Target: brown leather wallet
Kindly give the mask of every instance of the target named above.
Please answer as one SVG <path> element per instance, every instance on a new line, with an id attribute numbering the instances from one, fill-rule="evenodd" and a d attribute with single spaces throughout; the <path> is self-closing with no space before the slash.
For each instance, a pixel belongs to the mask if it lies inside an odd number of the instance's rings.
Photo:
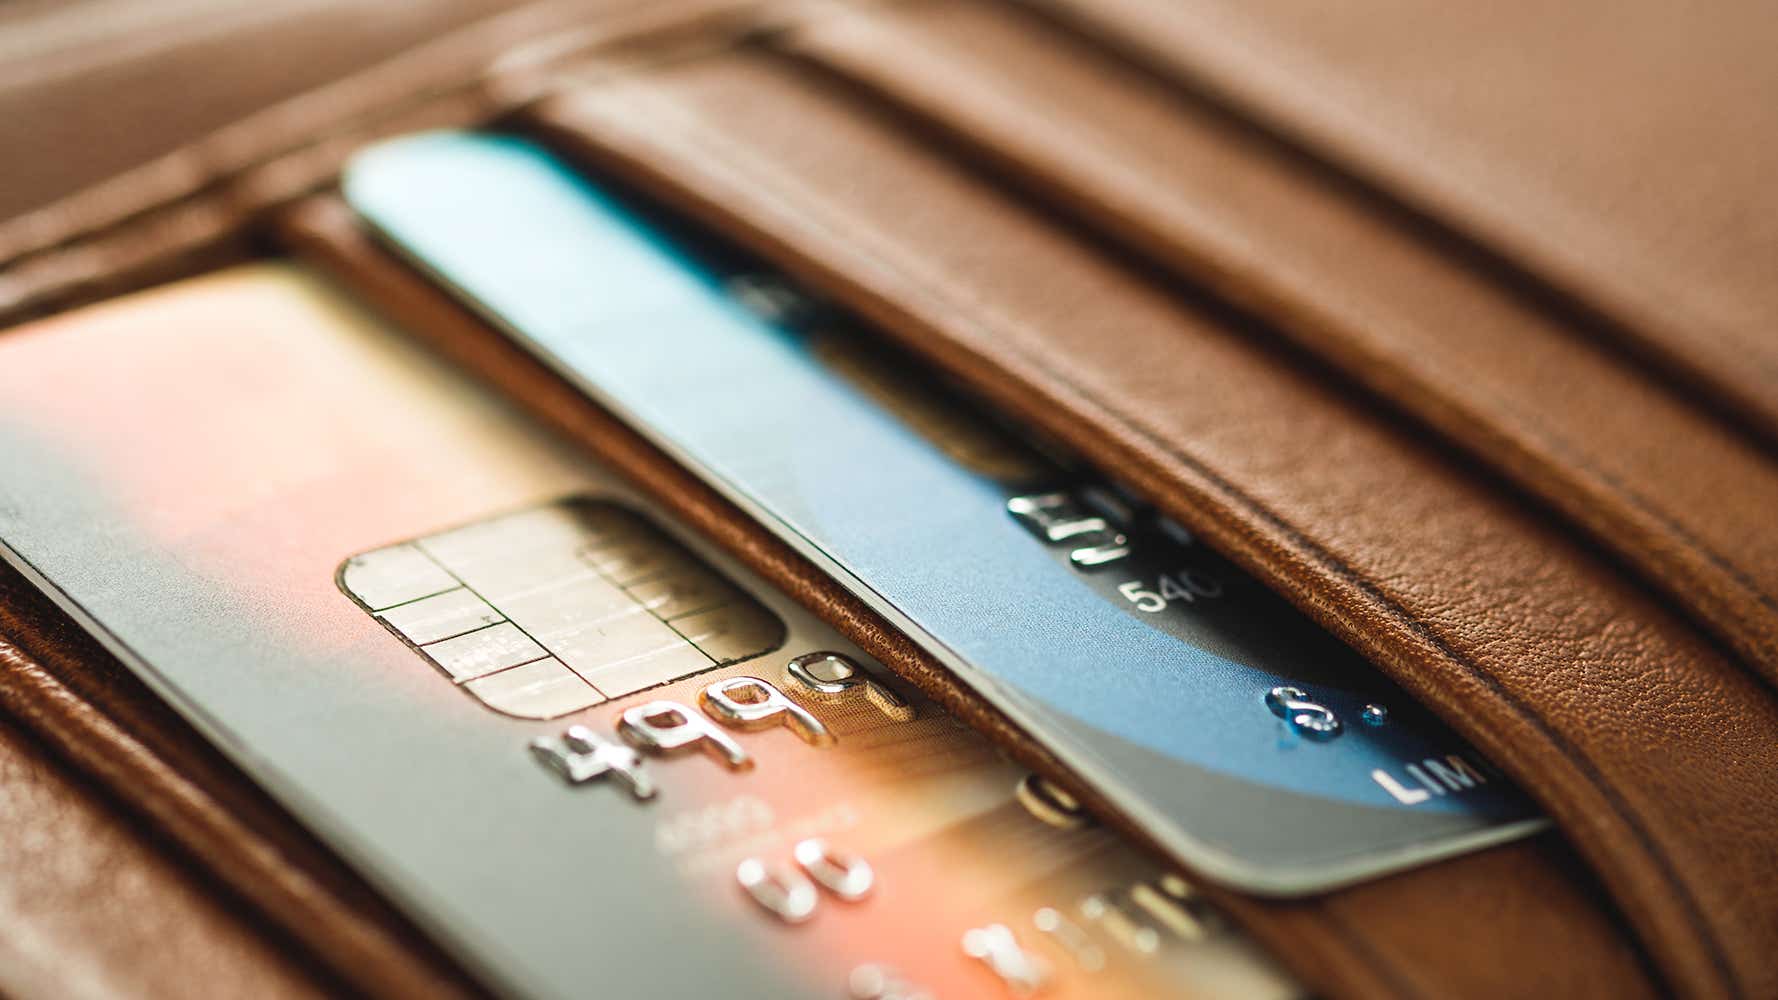
<path id="1" fill-rule="evenodd" d="M 1478 747 L 1542 804 L 1557 832 L 1306 900 L 1279 903 L 1217 892 L 1219 902 L 1320 994 L 1778 996 L 1778 532 L 1778 347 L 1773 347 L 1778 148 L 1764 124 L 1778 95 L 1778 22 L 1760 4 L 1730 4 L 1706 16 L 1645 4 L 1444 8 L 1376 2 L 1325 10 L 1214 0 L 915 0 L 880 2 L 677 1 L 525 5 L 455 31 L 0 227 L 0 322 L 10 323 L 277 248 L 310 257 L 411 331 L 584 445 L 960 716 L 1102 809 L 1093 789 L 954 683 L 920 647 L 374 244 L 329 192 L 342 160 L 369 139 L 437 124 L 510 128 L 647 189 L 852 309 L 995 406 L 1089 456 L 1316 618 Z M 468 978 L 17 579 L 0 580 L 0 699 L 17 723 L 156 831 L 124 864 L 186 866 L 207 890 L 161 892 L 226 927 L 263 990 L 348 984 L 368 992 L 472 992 Z M 94 975 L 153 981 L 123 946 L 84 954 Z"/>

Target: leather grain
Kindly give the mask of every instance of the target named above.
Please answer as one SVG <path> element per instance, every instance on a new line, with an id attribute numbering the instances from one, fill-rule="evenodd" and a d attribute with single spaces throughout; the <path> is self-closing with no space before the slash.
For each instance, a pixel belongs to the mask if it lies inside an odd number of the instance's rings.
<path id="1" fill-rule="evenodd" d="M 1668 987 L 1694 996 L 1778 996 L 1778 705 L 1743 667 L 1775 671 L 1772 453 L 1778 450 L 1778 345 L 1765 328 L 1777 311 L 1778 147 L 1765 123 L 1778 92 L 1778 15 L 1752 1 L 1701 12 L 1654 4 L 1419 6 L 1384 0 L 1322 8 L 1262 0 L 1027 0 L 1024 14 L 973 0 L 836 19 L 838 5 L 808 3 L 761 53 L 695 58 L 642 73 L 646 84 L 588 84 L 612 64 L 573 65 L 522 123 L 716 222 L 870 318 L 1007 410 L 1096 458 L 1371 657 L 1542 800 L 1582 859 L 1547 837 L 1304 901 L 1216 900 L 1330 996 L 1646 995 L 1655 988 L 1637 940 Z M 297 12 L 216 0 L 162 8 L 55 38 L 48 57 L 2 61 L 0 132 L 43 154 L 0 186 L 0 217 L 155 154 L 153 161 L 0 227 L 0 320 L 63 307 L 249 255 L 267 214 L 321 187 L 364 140 L 408 128 L 487 121 L 532 98 L 576 52 L 691 26 L 720 48 L 758 24 L 745 0 L 539 2 L 481 21 L 329 86 L 313 86 L 509 3 L 448 0 L 366 16 L 326 0 Z M 2 991 L 177 994 L 181 971 L 225 994 L 302 995 L 314 990 L 450 996 L 474 986 L 93 644 L 12 578 L 1 581 L 0 707 L 83 777 L 71 781 L 0 726 L 1 861 Z M 1020 757 L 1096 802 L 1056 761 L 961 689 L 915 646 L 673 465 L 362 240 L 333 202 L 306 203 L 284 232 L 376 301 L 629 475 L 700 529 Z M 72 19 L 42 3 L 0 10 L 0 55 Z M 1739 664 L 1644 588 L 1650 583 L 1741 654 Z M 203 108 L 169 96 L 245 81 Z M 220 127 L 278 94 L 302 97 Z M 152 832 L 146 841 L 116 817 L 120 805 Z"/>
<path id="2" fill-rule="evenodd" d="M 214 888 L 237 901 L 232 908 L 274 932 L 273 943 L 323 969 L 339 984 L 373 995 L 455 998 L 481 996 L 479 988 L 383 900 L 308 835 L 90 637 L 60 613 L 10 566 L 0 566 L 0 708 L 86 777 L 107 789 L 135 815 L 110 817 L 121 829 L 150 829 L 178 846 L 190 862 L 211 874 Z M 88 948 L 121 953 L 115 979 L 127 985 L 135 975 L 134 965 L 121 959 L 139 928 L 93 920 Z M 43 821 L 39 814 L 7 813 L 4 841 Z M 150 901 L 139 900 L 137 918 L 151 924 L 164 915 Z"/>
<path id="3" fill-rule="evenodd" d="M 350 152 L 377 138 L 431 128 L 466 126 L 490 120 L 526 98 L 536 65 L 580 50 L 646 45 L 685 31 L 724 34 L 717 26 L 727 20 L 744 20 L 756 0 L 538 0 L 434 38 L 358 72 L 263 109 L 69 197 L 0 223 L 0 324 L 63 309 L 240 259 L 254 251 L 248 235 L 268 210 L 328 185 Z M 148 89 L 170 107 L 180 101 L 176 77 Z"/>
<path id="4" fill-rule="evenodd" d="M 1369 656 L 1540 799 L 1616 899 L 1673 986 L 1693 995 L 1759 996 L 1778 991 L 1778 961 L 1766 945 L 1778 932 L 1778 778 L 1778 706 L 1750 675 L 1570 534 L 1249 326 L 1152 281 L 1029 209 L 870 111 L 766 57 L 736 57 L 665 69 L 646 83 L 583 90 L 538 105 L 533 123 L 589 162 L 618 171 L 738 235 L 973 384 L 995 404 L 1094 457 Z"/>
<path id="5" fill-rule="evenodd" d="M 1656 994 L 1654 982 L 1611 912 L 1597 905 L 1594 884 L 1564 848 L 1541 837 L 1315 898 L 1290 902 L 1253 899 L 1205 887 L 1214 900 L 1319 993 L 1331 997 L 1497 997 L 1505 995 L 1570 996 L 1596 989 L 1622 999 Z M 668 509 L 725 548 L 971 724 L 987 732 L 1023 763 L 1053 778 L 1103 815 L 1118 821 L 1092 788 L 959 684 L 930 657 L 793 551 L 476 317 L 371 242 L 338 200 L 316 198 L 283 216 L 281 230 L 294 248 L 319 263 L 441 353 L 474 372 L 550 426 L 650 492 Z M 1119 823 L 1140 844 L 1141 830 Z"/>
<path id="6" fill-rule="evenodd" d="M 256 0 L 174 0 L 123 7 L 100 0 L 0 5 L 0 147 L 11 151 L 0 171 L 0 220 L 22 215 L 178 149 L 259 110 L 388 58 L 404 49 L 518 5 L 522 0 L 425 0 L 417 3 L 364 5 L 343 0 L 267 3 Z"/>
<path id="7" fill-rule="evenodd" d="M 1770 526 L 1778 501 L 1778 460 L 1732 426 L 1726 425 L 1514 283 L 1313 163 L 998 2 L 916 3 L 817 22 L 780 39 L 780 44 L 859 84 L 1090 225 L 1253 314 L 1514 479 L 1643 571 L 1644 578 L 1719 634 L 1771 683 L 1778 686 L 1778 535 Z"/>
<path id="8" fill-rule="evenodd" d="M 0 724 L 0 815 L 5 818 L 0 857 L 0 992 L 12 997 L 63 997 L 80 1000 L 127 997 L 176 998 L 190 995 L 192 984 L 201 982 L 209 997 L 301 999 L 324 997 L 340 986 L 286 952 L 255 915 L 219 896 L 201 875 L 171 859 L 156 841 L 133 829 L 127 818 L 99 792 L 75 778 L 13 724 Z M 0 640 L 0 669 L 15 669 L 18 651 Z"/>
<path id="9" fill-rule="evenodd" d="M 1551 3 L 1424 4 L 1401 0 L 1316 5 L 1276 0 L 1031 0 L 1199 91 L 1212 95 L 1457 231 L 1609 319 L 1602 332 L 1727 407 L 1778 447 L 1778 341 L 1769 332 L 1778 308 L 1778 188 L 1778 134 L 1770 125 L 1778 101 L 1778 7 L 1758 0 L 1692 6 L 1645 0 Z"/>

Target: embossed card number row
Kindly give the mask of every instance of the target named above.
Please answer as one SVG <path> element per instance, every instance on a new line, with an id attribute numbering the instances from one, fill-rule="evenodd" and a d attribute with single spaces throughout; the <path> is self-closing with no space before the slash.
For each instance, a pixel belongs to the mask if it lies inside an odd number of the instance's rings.
<path id="1" fill-rule="evenodd" d="M 718 666 L 766 653 L 782 643 L 786 632 L 776 616 L 643 518 L 615 504 L 570 498 L 354 556 L 340 570 L 340 587 L 463 688 L 492 709 L 521 718 L 551 719 Z"/>

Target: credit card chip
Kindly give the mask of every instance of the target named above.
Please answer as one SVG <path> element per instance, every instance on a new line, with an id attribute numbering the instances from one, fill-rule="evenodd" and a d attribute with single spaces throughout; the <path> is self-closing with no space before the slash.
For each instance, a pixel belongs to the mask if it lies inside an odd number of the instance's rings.
<path id="1" fill-rule="evenodd" d="M 339 569 L 338 585 L 351 598 L 460 687 L 497 712 L 524 718 L 551 719 L 719 666 L 750 659 L 782 646 L 786 626 L 770 610 L 640 515 L 613 502 L 572 498 L 501 515 L 353 556 Z"/>

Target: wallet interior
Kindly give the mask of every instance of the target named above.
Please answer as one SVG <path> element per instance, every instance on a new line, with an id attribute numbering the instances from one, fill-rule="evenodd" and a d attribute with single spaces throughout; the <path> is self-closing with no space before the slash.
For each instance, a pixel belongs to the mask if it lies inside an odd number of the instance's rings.
<path id="1" fill-rule="evenodd" d="M 1690 209 L 1644 205 L 1602 223 L 1590 202 L 1636 186 L 1593 161 L 1567 165 L 1554 191 L 1523 180 L 1537 136 L 1462 129 L 1498 108 L 1404 91 L 1375 67 L 1339 78 L 1305 53 L 1374 49 L 1309 16 L 1153 2 L 752 3 L 678 0 L 648 6 L 529 7 L 447 37 L 0 231 L 0 321 L 9 323 L 273 251 L 302 256 L 601 459 L 962 718 L 1120 824 L 1109 804 L 860 601 L 380 247 L 330 190 L 343 160 L 369 140 L 424 128 L 465 125 L 518 131 L 661 198 L 851 310 L 999 410 L 1054 438 L 1144 496 L 1364 655 L 1536 798 L 1558 832 L 1303 900 L 1264 900 L 1212 889 L 1215 900 L 1317 992 L 1331 996 L 1506 995 L 1533 981 L 1549 992 L 1763 996 L 1778 991 L 1778 698 L 1778 462 L 1778 351 L 1754 329 L 1774 294 L 1755 266 L 1715 243 L 1669 267 L 1649 233 L 1691 241 L 1749 201 L 1702 193 Z M 474 992 L 469 979 L 15 576 L 0 586 L 0 698 L 78 765 L 112 786 L 345 978 L 369 990 Z M 1460 41 L 1428 30 L 1428 51 Z"/>

